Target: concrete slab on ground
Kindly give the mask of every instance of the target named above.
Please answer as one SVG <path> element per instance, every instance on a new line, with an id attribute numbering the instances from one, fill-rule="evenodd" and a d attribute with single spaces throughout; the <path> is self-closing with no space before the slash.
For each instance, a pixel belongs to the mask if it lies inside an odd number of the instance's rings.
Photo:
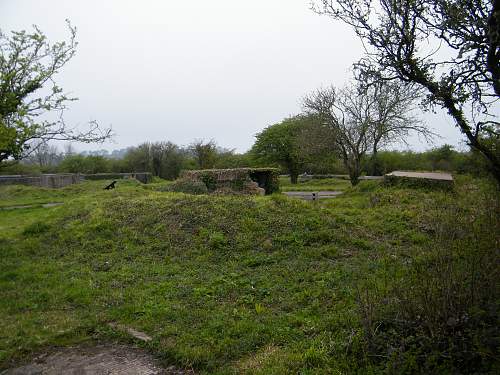
<path id="1" fill-rule="evenodd" d="M 2 372 L 2 375 L 58 375 L 62 374 L 69 375 L 94 375 L 98 374 L 115 375 L 180 375 L 195 374 L 190 370 L 185 370 L 177 368 L 173 366 L 165 368 L 161 367 L 150 354 L 139 348 L 133 348 L 119 345 L 102 345 L 102 346 L 79 348 L 67 348 L 52 354 L 38 356 L 31 364 Z"/>
<path id="2" fill-rule="evenodd" d="M 394 171 L 387 174 L 387 176 L 404 177 L 408 178 L 412 178 L 427 179 L 434 180 L 453 181 L 453 176 L 449 173 L 426 172 L 419 172 L 399 171 Z"/>

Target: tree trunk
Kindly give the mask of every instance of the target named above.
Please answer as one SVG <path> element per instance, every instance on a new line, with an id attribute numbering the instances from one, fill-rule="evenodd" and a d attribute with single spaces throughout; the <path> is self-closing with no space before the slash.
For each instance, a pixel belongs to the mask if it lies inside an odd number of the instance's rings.
<path id="1" fill-rule="evenodd" d="M 349 173 L 351 185 L 354 186 L 356 186 L 359 182 L 359 173 L 357 173 L 354 171 L 350 171 Z"/>
<path id="2" fill-rule="evenodd" d="M 369 173 L 374 176 L 378 176 L 382 175 L 382 169 L 379 163 L 378 158 L 378 151 L 376 143 L 373 147 L 373 150 L 371 158 L 371 166 L 370 171 Z"/>
<path id="3" fill-rule="evenodd" d="M 291 182 L 292 184 L 296 184 L 298 183 L 298 179 L 299 173 L 296 171 L 290 171 L 290 176 Z"/>
<path id="4" fill-rule="evenodd" d="M 348 172 L 349 176 L 352 186 L 356 186 L 359 182 L 359 177 L 361 173 L 360 168 L 360 163 L 358 159 L 350 160 L 345 158 L 344 160 L 344 164 Z"/>

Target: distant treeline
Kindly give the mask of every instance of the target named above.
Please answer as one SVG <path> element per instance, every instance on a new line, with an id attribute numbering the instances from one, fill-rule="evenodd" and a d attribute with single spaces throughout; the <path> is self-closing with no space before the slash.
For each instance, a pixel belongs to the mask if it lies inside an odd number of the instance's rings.
<path id="1" fill-rule="evenodd" d="M 60 152 L 53 146 L 42 146 L 29 157 L 18 163 L 2 169 L 1 174 L 76 173 L 137 172 L 150 172 L 155 176 L 170 180 L 177 179 L 182 170 L 201 169 L 274 166 L 279 168 L 281 165 L 263 161 L 251 151 L 242 154 L 220 147 L 213 141 L 207 142 L 199 141 L 183 148 L 170 142 L 146 143 L 117 152 L 94 154 L 90 153 Z M 363 167 L 364 174 L 382 174 L 397 170 L 444 171 L 479 175 L 486 173 L 486 167 L 482 158 L 473 152 L 458 152 L 449 144 L 423 152 L 403 151 L 379 151 L 375 160 L 369 154 L 364 158 Z M 317 174 L 345 174 L 346 172 L 340 159 L 333 155 L 324 155 L 311 159 L 301 167 L 300 173 Z M 284 168 L 282 173 L 289 173 Z"/>

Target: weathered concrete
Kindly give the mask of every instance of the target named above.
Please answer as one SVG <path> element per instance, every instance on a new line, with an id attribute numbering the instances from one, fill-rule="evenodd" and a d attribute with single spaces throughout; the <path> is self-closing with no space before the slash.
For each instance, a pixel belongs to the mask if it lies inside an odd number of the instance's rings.
<path id="1" fill-rule="evenodd" d="M 151 173 L 142 172 L 140 173 L 112 173 L 90 174 L 46 174 L 34 176 L 16 175 L 0 175 L 0 185 L 24 185 L 37 186 L 49 188 L 59 188 L 78 183 L 84 180 L 99 180 L 122 179 L 127 179 L 134 178 L 141 182 L 146 184 L 152 181 Z"/>
<path id="2" fill-rule="evenodd" d="M 397 184 L 406 185 L 412 187 L 433 187 L 451 190 L 453 186 L 453 176 L 449 173 L 423 172 L 397 171 L 384 175 L 384 183 L 388 185 L 393 185 Z"/>
<path id="3" fill-rule="evenodd" d="M 83 180 L 83 176 L 76 174 L 45 174 L 43 175 L 34 176 L 14 175 L 10 175 L 0 176 L 0 185 L 27 185 L 44 187 L 53 188 L 58 188 L 74 184 L 79 182 Z"/>
<path id="4" fill-rule="evenodd" d="M 209 192 L 220 191 L 227 189 L 242 193 L 255 194 L 260 194 L 263 188 L 266 195 L 279 191 L 278 169 L 272 168 L 235 168 L 233 169 L 220 169 L 192 170 L 186 171 L 182 174 L 181 178 L 189 180 L 201 181 L 206 185 Z"/>
<path id="5" fill-rule="evenodd" d="M 131 327 L 128 327 L 124 325 L 118 323 L 110 322 L 112 323 L 108 323 L 108 324 L 111 328 L 119 330 L 127 333 L 133 337 L 137 339 L 142 341 L 147 342 L 151 341 L 152 339 L 150 336 L 143 332 L 137 330 Z"/>
<path id="6" fill-rule="evenodd" d="M 63 374 L 72 375 L 146 375 L 175 375 L 194 374 L 194 371 L 180 369 L 173 366 L 162 368 L 152 356 L 141 349 L 122 346 L 103 346 L 91 347 L 68 348 L 52 354 L 40 355 L 30 364 L 20 367 L 8 370 L 1 374 L 6 375 L 59 375 Z"/>
<path id="7" fill-rule="evenodd" d="M 395 171 L 388 174 L 386 175 L 389 176 L 403 177 L 412 178 L 429 179 L 436 180 L 440 180 L 453 181 L 453 176 L 449 173 L 426 172 L 420 172 L 400 171 Z"/>

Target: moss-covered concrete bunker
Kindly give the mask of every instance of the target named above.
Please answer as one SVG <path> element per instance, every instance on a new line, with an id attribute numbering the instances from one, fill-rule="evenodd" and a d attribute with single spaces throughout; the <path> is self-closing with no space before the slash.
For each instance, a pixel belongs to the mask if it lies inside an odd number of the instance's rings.
<path id="1" fill-rule="evenodd" d="M 185 171 L 181 178 L 193 180 L 201 181 L 206 185 L 209 192 L 229 190 L 243 193 L 252 194 L 264 193 L 267 195 L 279 191 L 279 170 L 276 168 L 237 168 L 233 169 L 219 169 L 195 170 Z"/>

